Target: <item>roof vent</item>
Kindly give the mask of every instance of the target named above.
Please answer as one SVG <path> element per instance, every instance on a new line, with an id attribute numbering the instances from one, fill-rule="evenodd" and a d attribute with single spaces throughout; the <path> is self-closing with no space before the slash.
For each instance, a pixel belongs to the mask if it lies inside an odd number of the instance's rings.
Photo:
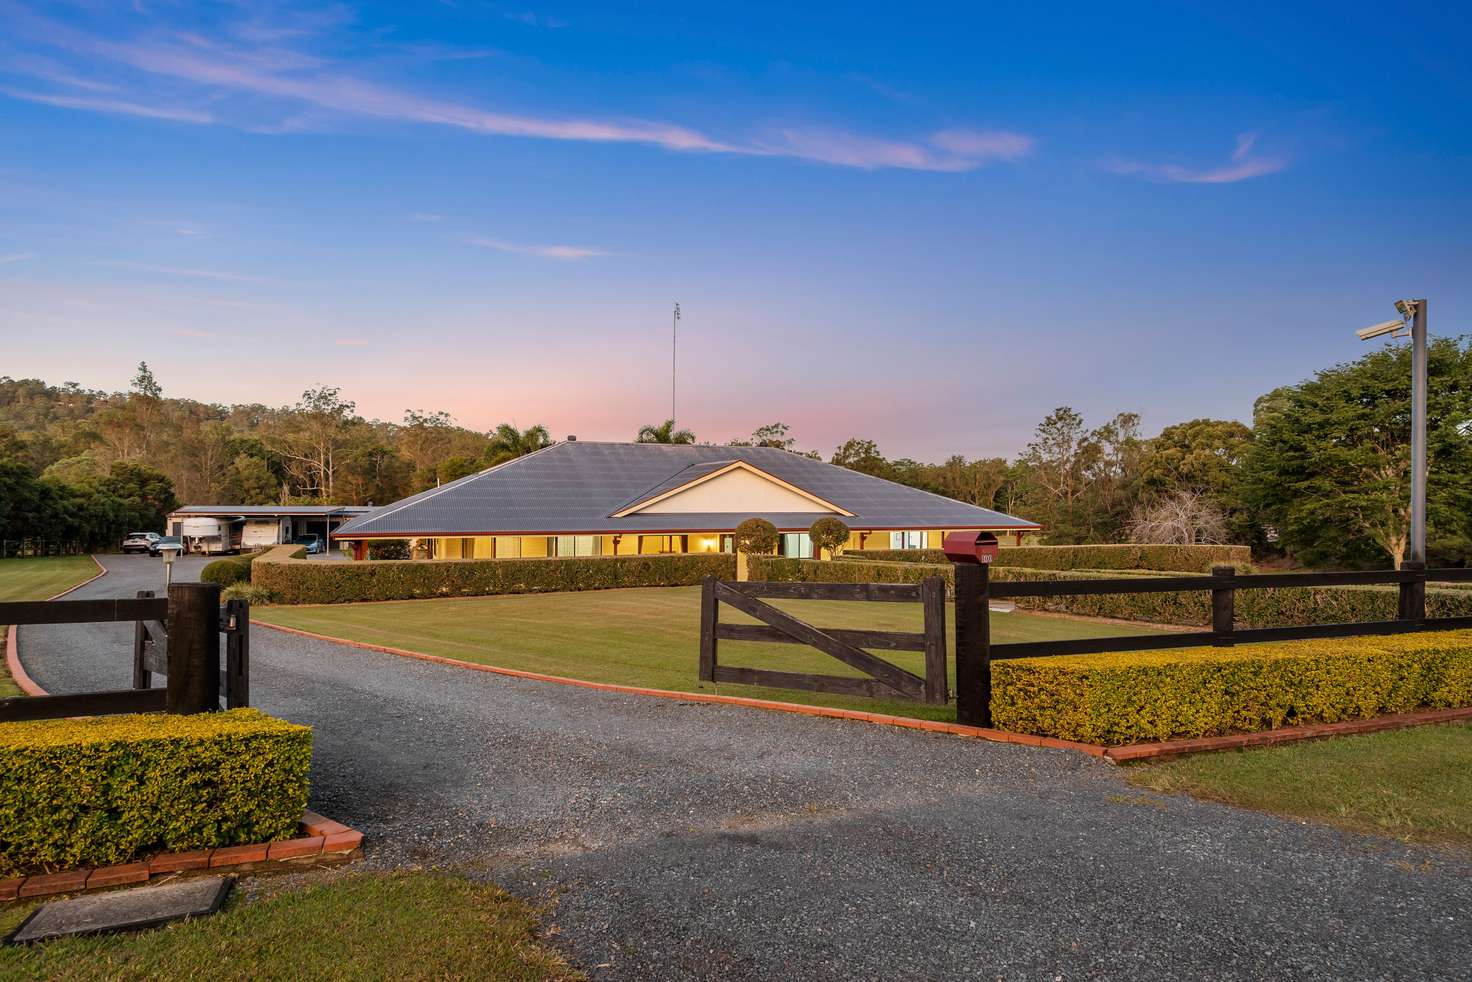
<path id="1" fill-rule="evenodd" d="M 566 439 L 568 443 L 569 442 L 576 442 L 577 438 L 576 435 L 568 435 Z"/>

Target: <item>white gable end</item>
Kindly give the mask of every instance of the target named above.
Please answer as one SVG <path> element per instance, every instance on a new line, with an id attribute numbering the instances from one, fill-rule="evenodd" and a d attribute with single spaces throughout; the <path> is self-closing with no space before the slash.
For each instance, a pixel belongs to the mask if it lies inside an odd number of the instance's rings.
<path id="1" fill-rule="evenodd" d="M 792 513 L 834 514 L 833 510 L 825 507 L 812 498 L 797 492 L 768 477 L 745 468 L 735 468 L 631 510 L 640 514 L 727 513 Z"/>

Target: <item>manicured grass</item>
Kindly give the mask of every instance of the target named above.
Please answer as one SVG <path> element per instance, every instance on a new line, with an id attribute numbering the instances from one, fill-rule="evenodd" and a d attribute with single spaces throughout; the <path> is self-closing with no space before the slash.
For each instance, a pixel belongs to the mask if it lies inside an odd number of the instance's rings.
<path id="1" fill-rule="evenodd" d="M 344 638 L 503 667 L 602 682 L 693 692 L 714 692 L 716 687 L 697 678 L 700 587 L 672 587 L 344 605 L 260 607 L 252 615 L 267 622 Z M 817 626 L 921 631 L 924 619 L 919 604 L 824 601 L 783 601 L 776 605 Z M 1147 628 L 1020 613 L 992 614 L 992 636 L 995 643 L 1151 633 Z M 853 676 L 861 673 L 805 645 L 722 641 L 720 659 L 727 664 L 791 671 Z M 722 683 L 721 693 L 853 708 L 926 718 L 954 720 L 955 709 L 896 700 L 877 700 Z M 884 658 L 923 676 L 923 655 L 918 652 L 882 652 Z M 752 620 L 723 605 L 722 619 L 752 624 Z M 954 647 L 954 628 L 947 624 L 948 642 Z"/>
<path id="2" fill-rule="evenodd" d="M 41 558 L 0 560 L 0 602 L 45 599 L 94 576 L 97 572 L 97 567 L 89 556 L 70 556 Z M 13 681 L 5 667 L 5 626 L 0 623 L 0 699 L 23 694 Z"/>
<path id="3" fill-rule="evenodd" d="M 92 980 L 201 979 L 302 980 L 333 979 L 463 979 L 544 980 L 582 977 L 535 940 L 536 915 L 528 906 L 497 888 L 442 873 L 383 874 L 336 874 L 311 886 L 283 888 L 260 882 L 267 894 L 255 899 L 232 899 L 223 912 L 211 917 L 132 934 L 54 940 L 36 946 L 0 948 L 0 978 Z M 28 905 L 0 909 L 0 933 L 9 934 L 32 908 Z"/>
<path id="4" fill-rule="evenodd" d="M 1161 791 L 1182 792 L 1227 803 L 1320 822 L 1353 831 L 1376 833 L 1418 842 L 1472 846 L 1472 724 L 1450 724 L 1335 738 L 1277 747 L 1201 754 L 1163 762 L 1132 765 L 1125 771 L 1131 783 Z"/>

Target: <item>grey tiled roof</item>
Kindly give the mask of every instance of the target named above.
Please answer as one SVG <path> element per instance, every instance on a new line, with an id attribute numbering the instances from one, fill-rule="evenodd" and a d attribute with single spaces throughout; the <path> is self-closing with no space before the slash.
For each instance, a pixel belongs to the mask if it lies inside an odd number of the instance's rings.
<path id="1" fill-rule="evenodd" d="M 1031 529 L 1036 523 L 946 498 L 774 448 L 577 442 L 562 443 L 377 509 L 342 526 L 336 536 L 664 532 L 730 530 L 753 513 L 639 514 L 617 519 L 608 517 L 630 504 L 663 492 L 739 459 L 854 514 L 842 520 L 853 529 L 964 528 Z M 808 513 L 756 513 L 785 531 L 807 530 L 818 514 Z"/>

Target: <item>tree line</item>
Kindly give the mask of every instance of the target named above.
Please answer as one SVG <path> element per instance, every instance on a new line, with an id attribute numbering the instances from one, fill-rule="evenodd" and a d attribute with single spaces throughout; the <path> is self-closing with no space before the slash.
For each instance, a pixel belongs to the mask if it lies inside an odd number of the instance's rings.
<path id="1" fill-rule="evenodd" d="M 1016 458 L 951 456 L 937 463 L 887 457 L 873 439 L 849 438 L 826 458 L 834 464 L 1041 523 L 1048 543 L 1238 541 L 1315 566 L 1368 566 L 1404 558 L 1409 526 L 1410 364 L 1405 347 L 1388 347 L 1258 398 L 1251 423 L 1195 418 L 1145 438 L 1138 415 L 1127 411 L 1094 426 L 1067 405 L 1047 414 Z M 487 433 L 461 427 L 444 411 L 407 410 L 399 423 L 364 419 L 338 388 L 316 386 L 291 406 L 217 405 L 167 397 L 146 364 L 140 364 L 128 393 L 112 393 L 0 376 L 0 538 L 85 538 L 95 549 L 131 528 L 154 529 L 177 501 L 264 504 L 281 502 L 386 503 L 551 445 L 547 427 L 503 423 Z M 1431 346 L 1429 544 L 1432 563 L 1465 564 L 1472 556 L 1472 341 L 1437 338 Z M 789 425 L 777 421 L 726 443 L 778 448 L 822 459 L 816 451 L 800 449 Z M 638 442 L 696 443 L 696 434 L 666 420 L 639 428 Z"/>

